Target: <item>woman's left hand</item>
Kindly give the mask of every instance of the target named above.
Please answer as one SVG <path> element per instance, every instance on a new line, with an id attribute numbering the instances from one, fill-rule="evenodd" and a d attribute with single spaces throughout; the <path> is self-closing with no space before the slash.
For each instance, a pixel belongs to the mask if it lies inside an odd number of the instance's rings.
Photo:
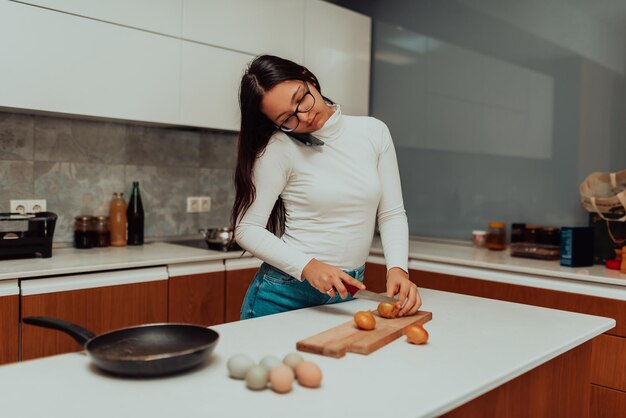
<path id="1" fill-rule="evenodd" d="M 387 296 L 392 297 L 397 294 L 399 302 L 402 307 L 398 316 L 412 315 L 417 312 L 422 303 L 417 286 L 409 280 L 409 276 L 407 272 L 397 267 L 393 267 L 388 271 L 386 284 L 387 290 Z"/>

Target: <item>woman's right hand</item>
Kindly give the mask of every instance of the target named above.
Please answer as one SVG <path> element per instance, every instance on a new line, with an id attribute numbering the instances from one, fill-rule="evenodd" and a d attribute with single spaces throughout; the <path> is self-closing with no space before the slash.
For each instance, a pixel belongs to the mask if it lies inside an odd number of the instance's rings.
<path id="1" fill-rule="evenodd" d="M 348 294 L 343 282 L 349 283 L 361 290 L 365 290 L 365 285 L 338 268 L 328 264 L 319 261 L 314 258 L 305 266 L 302 273 L 302 277 L 306 280 L 316 289 L 322 293 L 328 294 L 332 298 L 336 291 L 338 291 L 342 299 L 347 298 Z"/>

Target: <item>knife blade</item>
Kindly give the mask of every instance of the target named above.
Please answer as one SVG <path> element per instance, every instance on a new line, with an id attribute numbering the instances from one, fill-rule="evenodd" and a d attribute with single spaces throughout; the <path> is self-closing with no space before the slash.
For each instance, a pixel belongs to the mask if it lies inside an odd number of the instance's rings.
<path id="1" fill-rule="evenodd" d="M 356 287 L 351 285 L 347 283 L 343 283 L 346 289 L 352 297 L 357 298 L 369 300 L 379 302 L 395 303 L 398 301 L 397 299 L 366 290 L 361 290 Z"/>

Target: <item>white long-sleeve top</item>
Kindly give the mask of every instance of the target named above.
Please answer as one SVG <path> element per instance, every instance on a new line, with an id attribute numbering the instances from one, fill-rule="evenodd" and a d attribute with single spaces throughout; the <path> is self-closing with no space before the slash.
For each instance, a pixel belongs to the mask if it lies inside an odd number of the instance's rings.
<path id="1" fill-rule="evenodd" d="M 322 146 L 308 147 L 279 131 L 272 136 L 265 150 L 256 160 L 253 170 L 253 179 L 256 189 L 256 198 L 236 227 L 235 238 L 239 245 L 262 260 L 302 281 L 302 269 L 313 258 L 345 270 L 352 270 L 364 264 L 371 248 L 377 216 L 387 268 L 398 267 L 408 272 L 408 225 L 402 197 L 401 186 L 395 151 L 389 130 L 384 123 L 372 117 L 359 117 L 342 115 L 339 105 L 333 105 L 334 112 L 321 129 L 311 134 L 326 143 Z M 272 209 L 279 195 L 283 200 L 286 211 L 285 234 L 279 239 L 265 228 Z"/>

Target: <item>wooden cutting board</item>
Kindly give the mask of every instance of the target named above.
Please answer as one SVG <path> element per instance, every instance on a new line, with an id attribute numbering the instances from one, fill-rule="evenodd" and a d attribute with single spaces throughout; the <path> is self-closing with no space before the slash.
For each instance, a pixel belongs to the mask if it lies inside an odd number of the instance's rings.
<path id="1" fill-rule="evenodd" d="M 415 315 L 391 319 L 382 318 L 376 310 L 372 311 L 376 320 L 376 326 L 374 330 L 367 331 L 359 329 L 352 320 L 295 343 L 297 350 L 337 358 L 343 357 L 348 352 L 363 354 L 369 354 L 401 336 L 404 327 L 414 324 L 422 324 L 432 319 L 432 312 L 418 311 Z"/>

